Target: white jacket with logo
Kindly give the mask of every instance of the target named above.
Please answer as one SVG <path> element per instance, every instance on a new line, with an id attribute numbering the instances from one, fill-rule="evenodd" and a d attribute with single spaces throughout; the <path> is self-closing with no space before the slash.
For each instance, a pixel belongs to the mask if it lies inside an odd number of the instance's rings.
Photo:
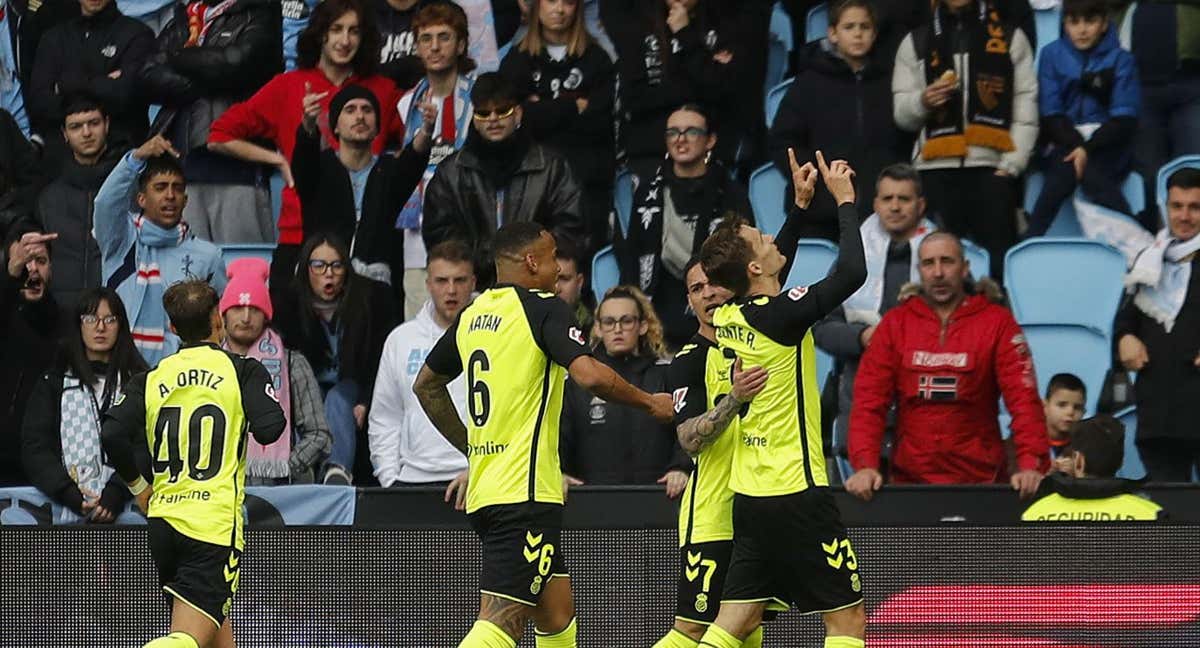
<path id="1" fill-rule="evenodd" d="M 389 334 L 384 346 L 369 416 L 369 449 L 375 476 L 383 486 L 392 486 L 395 482 L 420 483 L 448 481 L 467 468 L 467 459 L 444 438 L 427 417 L 412 389 L 415 379 L 430 351 L 445 331 L 434 322 L 432 301 L 427 301 L 415 318 L 399 326 Z M 460 376 L 449 384 L 448 388 L 460 417 L 467 421 L 465 377 Z"/>

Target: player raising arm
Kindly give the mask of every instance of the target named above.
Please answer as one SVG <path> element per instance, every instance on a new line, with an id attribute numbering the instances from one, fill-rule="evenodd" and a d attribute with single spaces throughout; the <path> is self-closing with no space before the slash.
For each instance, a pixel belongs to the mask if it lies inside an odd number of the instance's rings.
<path id="1" fill-rule="evenodd" d="M 285 416 L 275 397 L 270 375 L 258 361 L 230 354 L 219 347 L 224 334 L 217 293 L 206 281 L 177 282 L 165 291 L 162 301 L 170 320 L 170 330 L 181 338 L 181 348 L 147 373 L 136 376 L 105 415 L 102 431 L 103 448 L 147 516 L 149 544 L 163 590 L 173 602 L 170 634 L 146 644 L 146 648 L 233 648 L 234 640 L 228 615 L 239 578 L 239 561 L 244 547 L 242 506 L 244 494 L 246 427 L 260 444 L 275 442 L 285 427 Z M 153 485 L 147 483 L 139 469 L 139 459 L 148 460 Z"/>
<path id="2" fill-rule="evenodd" d="M 468 472 L 451 483 L 446 496 L 456 495 L 461 505 L 465 489 L 465 509 L 482 543 L 483 567 L 480 579 L 481 600 L 479 618 L 459 646 L 470 648 L 514 648 L 530 619 L 534 620 L 538 648 L 574 648 L 576 628 L 571 587 L 559 541 L 562 522 L 563 488 L 559 459 L 559 424 L 566 373 L 581 386 L 606 400 L 637 407 L 666 423 L 672 419 L 671 397 L 666 394 L 650 395 L 632 386 L 606 366 L 591 357 L 584 333 L 577 328 L 569 307 L 553 293 L 558 272 L 555 239 L 537 223 L 519 222 L 503 226 L 494 237 L 498 285 L 484 292 L 464 310 L 431 351 L 414 384 L 414 391 L 432 422 L 448 440 L 468 457 Z M 469 423 L 461 422 L 445 385 L 466 370 Z"/>

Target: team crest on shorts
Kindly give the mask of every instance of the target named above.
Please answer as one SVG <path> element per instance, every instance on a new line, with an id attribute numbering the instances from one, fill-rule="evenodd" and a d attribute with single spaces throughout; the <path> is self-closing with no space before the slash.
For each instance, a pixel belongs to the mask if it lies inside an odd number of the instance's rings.
<path id="1" fill-rule="evenodd" d="M 534 595 L 538 595 L 542 587 L 543 578 L 539 575 L 534 578 L 531 584 L 530 589 L 530 593 Z"/>
<path id="2" fill-rule="evenodd" d="M 708 608 L 708 601 L 706 593 L 701 593 L 696 596 L 695 607 L 696 611 L 700 613 L 704 613 Z"/>

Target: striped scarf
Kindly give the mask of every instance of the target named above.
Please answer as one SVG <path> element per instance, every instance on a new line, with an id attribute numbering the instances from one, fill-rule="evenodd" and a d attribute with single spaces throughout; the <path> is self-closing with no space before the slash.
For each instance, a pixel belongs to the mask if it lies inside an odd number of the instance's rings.
<path id="1" fill-rule="evenodd" d="M 188 225 L 181 220 L 174 228 L 165 229 L 140 215 L 134 221 L 137 234 L 137 243 L 130 251 L 136 261 L 135 298 L 127 301 L 127 308 L 132 328 L 132 336 L 135 344 L 149 365 L 153 368 L 162 357 L 167 330 L 167 317 L 162 304 L 162 297 L 165 290 L 160 270 L 159 253 L 160 249 L 177 247 L 189 237 Z"/>

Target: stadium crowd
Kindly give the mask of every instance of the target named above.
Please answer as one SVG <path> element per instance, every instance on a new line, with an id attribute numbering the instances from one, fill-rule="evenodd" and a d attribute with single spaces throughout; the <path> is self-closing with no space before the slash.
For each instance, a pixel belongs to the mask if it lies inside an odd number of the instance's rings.
<path id="1" fill-rule="evenodd" d="M 1065 473 L 1088 473 L 1067 447 L 1093 393 L 1136 371 L 1137 449 L 1152 481 L 1191 481 L 1200 465 L 1200 253 L 1200 161 L 1156 184 L 1159 168 L 1179 156 L 1200 154 L 1200 10 L 1189 1 L 1045 0 L 842 0 L 827 7 L 828 29 L 805 43 L 809 0 L 393 0 L 0 0 L 0 224 L 5 272 L 0 277 L 0 485 L 31 485 L 94 522 L 110 522 L 129 497 L 100 450 L 99 421 L 128 379 L 179 348 L 162 306 L 164 288 L 184 278 L 205 278 L 220 294 L 228 349 L 263 361 L 287 415 L 286 431 L 271 445 L 248 442 L 251 484 L 445 485 L 467 460 L 433 427 L 411 387 L 433 345 L 478 291 L 495 283 L 491 237 L 507 221 L 537 221 L 558 239 L 559 296 L 571 305 L 599 360 L 648 393 L 664 391 L 670 355 L 694 334 L 707 282 L 693 261 L 707 235 L 730 216 L 766 225 L 747 185 L 756 168 L 772 163 L 788 178 L 788 156 L 845 160 L 853 167 L 868 273 L 867 283 L 814 329 L 815 345 L 835 359 L 821 402 L 829 452 L 842 454 L 837 479 L 862 498 L 892 483 L 1009 483 L 1029 496 L 1060 457 Z M 1005 253 L 1020 240 L 1044 236 L 1078 187 L 1078 197 L 1142 227 L 1147 244 L 1131 256 L 1126 296 L 1110 328 L 1112 377 L 1103 386 L 1058 373 L 1039 394 L 1036 363 L 1003 289 Z M 668 497 L 680 496 L 693 466 L 671 426 L 567 384 L 562 426 L 563 477 L 571 484 L 662 484 Z M 767 120 L 772 10 L 790 19 L 789 89 Z M 781 224 L 801 239 L 837 240 L 837 201 L 820 185 L 807 213 Z M 611 244 L 621 285 L 592 297 L 592 259 Z M 963 238 L 988 251 L 990 267 L 970 267 Z M 613 206 L 619 171 L 632 179 L 631 204 Z M 1046 10 L 1062 16 L 1061 31 L 1051 37 L 1034 22 Z M 1019 207 L 1033 170 L 1044 184 L 1027 212 Z M 1121 192 L 1122 181 L 1135 169 L 1144 181 L 1144 197 Z M 469 388 L 460 376 L 450 390 L 464 419 Z M 779 210 L 792 203 L 791 188 L 773 197 Z M 1047 291 L 1078 290 L 1045 277 Z"/>

